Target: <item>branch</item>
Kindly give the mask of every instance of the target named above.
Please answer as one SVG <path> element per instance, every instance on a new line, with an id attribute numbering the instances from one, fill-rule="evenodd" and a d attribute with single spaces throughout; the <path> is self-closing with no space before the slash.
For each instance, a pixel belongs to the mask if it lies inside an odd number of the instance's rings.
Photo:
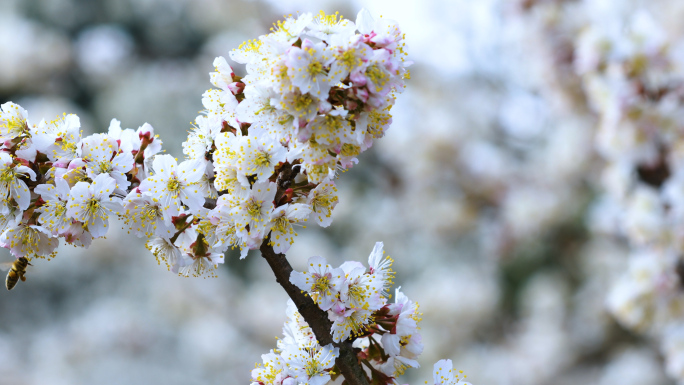
<path id="1" fill-rule="evenodd" d="M 271 237 L 267 237 L 263 242 L 260 248 L 261 253 L 268 263 L 275 275 L 277 281 L 285 290 L 296 306 L 299 312 L 312 329 L 320 345 L 332 344 L 339 348 L 339 355 L 336 361 L 336 365 L 345 379 L 345 383 L 352 385 L 369 385 L 368 379 L 359 362 L 350 341 L 345 341 L 338 343 L 334 343 L 330 332 L 332 324 L 328 317 L 327 313 L 320 309 L 316 303 L 307 295 L 289 281 L 293 269 L 284 254 L 276 254 L 272 247 L 268 245 Z"/>
<path id="2" fill-rule="evenodd" d="M 203 206 L 205 208 L 211 210 L 215 208 L 216 207 L 217 199 L 209 198 L 205 198 L 205 202 Z"/>

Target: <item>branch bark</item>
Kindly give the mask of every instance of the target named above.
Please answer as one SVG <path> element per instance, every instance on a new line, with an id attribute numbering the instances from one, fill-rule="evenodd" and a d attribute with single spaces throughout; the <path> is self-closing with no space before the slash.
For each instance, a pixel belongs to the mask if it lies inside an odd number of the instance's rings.
<path id="1" fill-rule="evenodd" d="M 340 343 L 334 343 L 331 334 L 332 323 L 329 319 L 327 313 L 320 309 L 311 298 L 290 282 L 290 275 L 293 269 L 284 254 L 276 254 L 272 247 L 268 245 L 270 238 L 266 238 L 260 248 L 261 254 L 268 263 L 275 275 L 277 281 L 285 290 L 297 307 L 299 312 L 312 329 L 320 345 L 326 345 L 331 343 L 339 349 L 339 355 L 336 361 L 336 365 L 345 379 L 345 383 L 351 385 L 369 385 L 368 379 L 359 362 L 350 341 L 344 341 Z"/>

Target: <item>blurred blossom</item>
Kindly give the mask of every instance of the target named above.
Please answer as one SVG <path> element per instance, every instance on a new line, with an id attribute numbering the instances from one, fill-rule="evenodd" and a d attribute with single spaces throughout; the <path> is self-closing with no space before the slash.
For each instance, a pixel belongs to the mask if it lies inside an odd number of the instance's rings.
<path id="1" fill-rule="evenodd" d="M 512 93 L 503 103 L 501 111 L 501 117 L 502 125 L 508 134 L 518 139 L 526 141 L 532 141 L 541 134 L 543 129 L 547 127 L 543 100 L 522 92 Z"/>
<path id="2" fill-rule="evenodd" d="M 667 381 L 660 369 L 658 360 L 654 353 L 644 349 L 640 350 L 630 349 L 619 353 L 613 357 L 604 370 L 599 383 L 601 385 L 618 384 L 628 384 L 633 385 L 649 383 L 666 383 Z"/>
<path id="3" fill-rule="evenodd" d="M 4 58 L 0 62 L 0 90 L 7 92 L 16 92 L 22 89 L 40 93 L 46 90 L 39 85 L 47 80 L 50 76 L 65 70 L 70 62 L 70 42 L 64 33 L 18 15 L 8 14 L 0 14 L 0 57 Z"/>
<path id="4" fill-rule="evenodd" d="M 111 77 L 117 75 L 129 59 L 133 51 L 134 43 L 129 35 L 119 27 L 114 25 L 102 25 L 87 29 L 81 32 L 76 39 L 76 60 L 85 75 L 97 83 L 106 80 L 110 80 Z"/>

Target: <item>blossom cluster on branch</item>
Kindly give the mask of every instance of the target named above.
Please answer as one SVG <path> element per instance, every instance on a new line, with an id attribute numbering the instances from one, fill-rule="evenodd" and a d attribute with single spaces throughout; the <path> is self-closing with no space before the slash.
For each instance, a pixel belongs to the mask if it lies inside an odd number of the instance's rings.
<path id="1" fill-rule="evenodd" d="M 79 118 L 73 114 L 35 125 L 30 124 L 26 110 L 11 102 L 3 105 L 0 120 L 0 138 L 3 142 L 2 162 L 3 200 L 0 209 L 4 222 L 2 243 L 17 257 L 48 256 L 56 250 L 58 237 L 77 246 L 88 246 L 92 240 L 106 235 L 109 215 L 121 214 L 134 234 L 148 239 L 148 248 L 174 271 L 186 275 L 211 274 L 229 247 L 239 247 L 243 258 L 249 249 L 256 249 L 268 235 L 276 253 L 286 253 L 296 236 L 295 228 L 310 220 L 324 227 L 330 225 L 337 200 L 334 175 L 357 162 L 356 156 L 373 145 L 373 140 L 382 137 L 392 120 L 389 111 L 407 75 L 403 37 L 396 23 L 361 13 L 357 24 L 337 16 L 303 14 L 276 24 L 274 31 L 231 52 L 231 57 L 248 68 L 245 78 L 236 77 L 224 58 L 215 59 L 211 82 L 218 88 L 207 91 L 201 100 L 206 110 L 197 119 L 183 147 L 186 159 L 179 163 L 169 155 L 159 154 L 162 145 L 150 125 L 122 130 L 118 121 L 112 120 L 108 133 L 81 138 Z M 215 204 L 205 207 L 207 200 L 215 200 Z"/>
<path id="2" fill-rule="evenodd" d="M 121 128 L 120 122 L 113 118 L 107 133 L 82 137 L 79 117 L 71 114 L 32 125 L 24 108 L 9 101 L 0 110 L 0 195 L 0 245 L 9 249 L 16 258 L 53 258 L 60 240 L 78 247 L 89 247 L 93 239 L 105 237 L 110 226 L 110 217 L 120 216 L 131 233 L 147 240 L 147 248 L 172 271 L 184 276 L 212 276 L 229 248 L 239 248 L 243 259 L 249 250 L 267 248 L 277 258 L 283 258 L 297 234 L 295 228 L 311 221 L 329 227 L 337 201 L 335 175 L 358 162 L 356 157 L 384 135 L 391 122 L 390 110 L 409 76 L 403 35 L 395 22 L 381 18 L 376 20 L 364 9 L 354 22 L 335 15 L 305 13 L 276 23 L 271 33 L 247 42 L 229 54 L 234 61 L 246 65 L 247 75 L 239 78 L 222 56 L 213 61 L 216 71 L 210 74 L 214 88 L 204 93 L 202 100 L 205 110 L 197 118 L 182 149 L 186 157 L 182 162 L 162 152 L 162 143 L 148 123 L 135 130 Z M 358 262 L 347 262 L 334 270 L 321 257 L 312 257 L 307 273 L 292 272 L 290 281 L 317 302 L 333 324 L 330 333 L 333 343 L 321 346 L 294 302 L 289 305 L 284 339 L 279 342 L 278 350 L 264 356 L 264 368 L 254 369 L 253 378 L 257 384 L 322 384 L 339 375 L 332 366 L 365 364 L 369 371 L 348 371 L 368 378 L 345 378 L 350 383 L 390 384 L 409 367 L 418 367 L 417 356 L 424 350 L 417 328 L 417 305 L 397 290 L 394 304 L 387 303 L 392 282 L 391 258 L 383 258 L 383 245 L 378 242 L 369 260 L 370 271 Z M 435 370 L 435 384 L 462 383 L 447 361 L 440 361 Z M 352 361 L 339 360 L 339 344 L 354 342 Z"/>
<path id="3" fill-rule="evenodd" d="M 406 369 L 420 367 L 416 359 L 423 351 L 422 337 L 418 331 L 421 315 L 418 311 L 418 304 L 412 301 L 396 288 L 394 302 L 390 304 L 388 291 L 394 277 L 391 267 L 393 260 L 384 254 L 382 242 L 377 242 L 368 259 L 369 269 L 359 262 L 347 261 L 337 268 L 332 268 L 322 256 L 311 257 L 308 262 L 308 271 L 303 272 L 293 271 L 290 276 L 290 282 L 309 295 L 333 322 L 330 332 L 334 343 L 351 341 L 358 360 L 364 367 L 369 383 L 380 385 L 397 383 L 396 378 L 404 373 Z M 253 385 L 263 385 L 300 384 L 323 385 L 340 373 L 335 368 L 335 361 L 340 351 L 331 344 L 321 346 L 317 338 L 292 301 L 288 301 L 287 311 L 288 320 L 283 327 L 284 338 L 278 340 L 276 349 L 262 356 L 262 364 L 257 366 L 252 372 Z M 469 384 L 463 380 L 467 376 L 452 370 L 451 360 L 442 360 L 435 365 L 435 384 Z"/>

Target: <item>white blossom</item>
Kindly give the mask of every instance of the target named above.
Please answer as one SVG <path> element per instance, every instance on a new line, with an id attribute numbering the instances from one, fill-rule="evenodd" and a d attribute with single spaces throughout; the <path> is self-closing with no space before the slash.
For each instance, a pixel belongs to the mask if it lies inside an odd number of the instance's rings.
<path id="1" fill-rule="evenodd" d="M 5 141 L 13 139 L 20 136 L 29 134 L 28 112 L 20 106 L 11 102 L 8 102 L 0 105 L 0 140 Z"/>
<path id="2" fill-rule="evenodd" d="M 322 385 L 327 383 L 331 377 L 329 371 L 335 364 L 335 360 L 339 354 L 339 350 L 330 344 L 323 347 L 315 348 L 306 348 L 292 347 L 284 351 L 282 355 L 286 361 L 290 370 L 299 383 L 304 383 L 310 385 Z"/>
<path id="3" fill-rule="evenodd" d="M 158 263 L 164 262 L 171 272 L 178 273 L 180 268 L 192 263 L 192 261 L 188 256 L 184 256 L 178 247 L 171 243 L 167 238 L 155 237 L 147 241 L 146 246 L 157 259 Z"/>
<path id="4" fill-rule="evenodd" d="M 30 206 L 31 195 L 27 185 L 24 181 L 19 178 L 26 177 L 35 182 L 36 176 L 34 171 L 28 167 L 21 165 L 15 165 L 12 158 L 8 153 L 0 152 L 0 214 L 9 214 L 12 204 L 12 199 L 20 210 L 25 210 Z"/>
<path id="5" fill-rule="evenodd" d="M 94 180 L 97 175 L 104 174 L 108 175 L 116 181 L 117 187 L 123 190 L 127 189 L 130 184 L 125 174 L 133 168 L 133 155 L 129 152 L 119 152 L 119 146 L 116 140 L 108 135 L 104 134 L 96 134 L 82 139 L 81 155 L 86 164 L 86 170 L 89 178 Z"/>
<path id="6" fill-rule="evenodd" d="M 20 222 L 16 222 L 9 225 L 0 237 L 0 246 L 10 249 L 11 252 L 16 258 L 37 256 L 38 257 L 49 257 L 57 247 L 59 243 L 58 238 L 53 238 L 51 232 L 41 226 L 34 225 L 30 225 Z"/>
<path id="7" fill-rule="evenodd" d="M 90 184 L 86 182 L 78 182 L 71 190 L 69 200 L 67 204 L 67 216 L 76 220 L 82 223 L 84 229 L 91 233 L 93 237 L 98 238 L 103 236 L 107 233 L 109 224 L 109 215 L 121 213 L 122 206 L 122 199 L 112 195 L 116 187 L 116 181 L 107 174 L 100 174 Z"/>
<path id="8" fill-rule="evenodd" d="M 459 384 L 464 385 L 470 385 L 470 383 L 464 381 L 465 375 L 461 378 L 459 378 L 462 374 L 462 372 L 458 372 L 453 369 L 453 364 L 451 360 L 441 360 L 434 364 L 433 376 L 434 384 L 437 385 L 455 385 Z"/>
<path id="9" fill-rule="evenodd" d="M 250 190 L 249 195 L 240 202 L 231 212 L 235 221 L 238 233 L 253 238 L 263 238 L 269 229 L 268 225 L 270 222 L 270 215 L 273 209 L 273 202 L 277 189 L 275 183 L 266 181 L 268 182 L 255 183 Z"/>
<path id="10" fill-rule="evenodd" d="M 197 185 L 204 173 L 205 168 L 200 160 L 192 160 L 183 162 L 179 165 L 175 159 L 169 155 L 159 155 L 154 158 L 153 167 L 155 174 L 144 180 L 140 185 L 140 189 L 143 193 L 150 194 L 160 201 L 165 215 L 176 216 L 182 211 L 182 204 L 186 204 L 191 211 L 195 211 L 202 207 L 204 200 L 202 193 Z"/>
<path id="11" fill-rule="evenodd" d="M 152 196 L 142 193 L 137 189 L 130 192 L 123 202 L 123 217 L 125 222 L 136 236 L 149 238 L 154 235 L 158 237 L 172 237 L 175 231 L 170 216 L 165 216 L 164 207 L 158 199 Z"/>
<path id="12" fill-rule="evenodd" d="M 297 234 L 294 229 L 293 225 L 302 222 L 306 222 L 311 212 L 311 208 L 304 204 L 297 203 L 293 204 L 286 204 L 277 208 L 270 214 L 271 228 L 271 234 L 270 243 L 276 253 L 286 253 L 292 245 Z"/>
<path id="13" fill-rule="evenodd" d="M 62 233 L 70 227 L 72 220 L 67 215 L 67 205 L 70 195 L 70 189 L 67 182 L 62 178 L 56 176 L 54 185 L 48 184 L 37 185 L 34 190 L 38 194 L 40 194 L 45 203 L 36 210 L 40 213 L 38 221 L 42 226 L 49 230 L 55 235 Z"/>
<path id="14" fill-rule="evenodd" d="M 302 290 L 312 294 L 316 294 L 315 299 L 320 308 L 327 311 L 331 308 L 345 279 L 344 271 L 338 268 L 334 269 L 329 265 L 325 259 L 319 256 L 314 256 L 309 259 L 308 264 L 308 271 L 304 272 L 292 271 L 290 278 L 290 282 Z"/>
<path id="15" fill-rule="evenodd" d="M 311 219 L 314 219 L 320 226 L 325 227 L 330 225 L 332 221 L 332 212 L 338 202 L 337 191 L 334 183 L 330 180 L 325 180 L 310 192 L 307 199 L 307 204 L 312 207 Z"/>

